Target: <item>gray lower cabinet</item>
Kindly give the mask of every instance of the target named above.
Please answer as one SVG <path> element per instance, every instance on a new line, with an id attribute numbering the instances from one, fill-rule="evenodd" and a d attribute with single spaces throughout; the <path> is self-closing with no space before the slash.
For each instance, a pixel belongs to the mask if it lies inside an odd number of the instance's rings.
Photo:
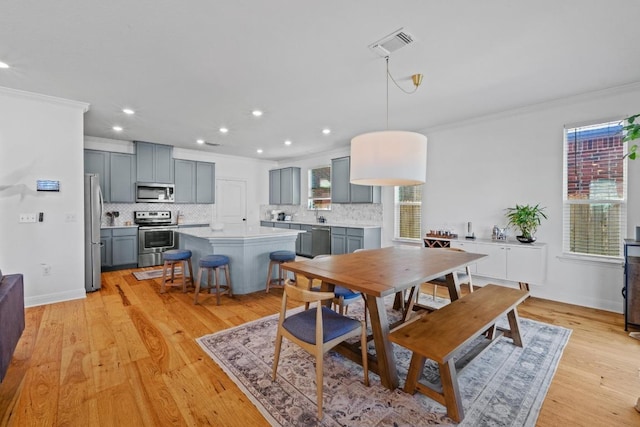
<path id="1" fill-rule="evenodd" d="M 375 249 L 381 247 L 381 228 L 369 228 L 331 227 L 331 254 L 338 254 L 351 253 L 359 249 Z"/>
<path id="2" fill-rule="evenodd" d="M 269 221 L 261 221 L 260 224 L 263 227 L 274 227 L 274 223 Z"/>
<path id="3" fill-rule="evenodd" d="M 84 150 L 84 169 L 85 173 L 94 173 L 99 175 L 99 180 L 104 202 L 120 203 L 135 203 L 136 164 L 134 155 L 125 153 L 120 153 L 92 150 Z"/>
<path id="4" fill-rule="evenodd" d="M 175 188 L 175 203 L 193 203 L 210 204 L 215 203 L 215 163 L 203 162 L 178 159 L 174 159 L 174 166 Z"/>
<path id="5" fill-rule="evenodd" d="M 111 247 L 112 239 L 112 234 L 111 229 L 101 229 L 100 233 L 101 253 L 101 269 L 105 270 L 105 267 L 111 267 L 112 263 L 112 251 Z"/>
<path id="6" fill-rule="evenodd" d="M 381 188 L 378 186 L 373 186 L 355 185 L 350 183 L 350 156 L 340 158 L 332 159 L 331 172 L 331 199 L 332 203 L 381 203 Z"/>
<path id="7" fill-rule="evenodd" d="M 303 232 L 299 234 L 297 242 L 300 242 L 300 248 L 298 254 L 302 256 L 311 257 L 312 255 L 312 225 L 301 225 L 301 229 Z"/>
<path id="8" fill-rule="evenodd" d="M 158 183 L 174 183 L 173 152 L 173 147 L 171 146 L 139 141 L 134 141 L 136 149 L 136 171 L 137 181 L 141 182 Z"/>
<path id="9" fill-rule="evenodd" d="M 301 189 L 300 185 L 300 168 L 296 167 L 286 167 L 288 168 L 277 169 L 269 171 L 269 203 L 272 205 L 300 205 L 300 193 Z"/>
<path id="10" fill-rule="evenodd" d="M 135 190 L 136 168 L 135 156 L 130 154 L 118 153 L 111 153 L 110 168 L 110 202 L 115 203 L 135 203 Z"/>
<path id="11" fill-rule="evenodd" d="M 138 254 L 138 235 L 137 228 L 133 227 L 125 228 L 101 229 L 101 241 L 102 245 L 101 250 L 102 270 L 114 270 L 133 267 L 137 266 Z"/>

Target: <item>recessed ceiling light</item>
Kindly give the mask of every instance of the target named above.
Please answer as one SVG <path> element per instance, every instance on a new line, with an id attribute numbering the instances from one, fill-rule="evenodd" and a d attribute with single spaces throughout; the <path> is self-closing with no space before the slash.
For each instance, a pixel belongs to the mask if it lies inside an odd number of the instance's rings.
<path id="1" fill-rule="evenodd" d="M 284 144 L 288 146 L 292 144 L 293 143 L 289 140 L 285 140 L 284 143 Z"/>
<path id="2" fill-rule="evenodd" d="M 3 62 L 0 62 L 0 69 L 6 69 L 10 68 L 9 65 Z"/>
<path id="3" fill-rule="evenodd" d="M 252 113 L 253 116 L 258 117 L 262 116 L 263 114 L 263 112 L 259 110 L 253 110 Z"/>
<path id="4" fill-rule="evenodd" d="M 206 142 L 202 139 L 198 139 L 196 142 L 199 144 L 203 144 Z"/>
<path id="5" fill-rule="evenodd" d="M 120 132 L 124 129 L 120 126 L 113 126 L 113 128 L 112 129 L 117 132 Z"/>
<path id="6" fill-rule="evenodd" d="M 131 115 L 135 114 L 135 111 L 129 108 L 125 108 L 121 111 L 124 113 L 128 115 Z"/>
<path id="7" fill-rule="evenodd" d="M 323 134 L 325 135 L 329 135 L 331 132 L 332 131 L 328 128 L 324 128 L 322 131 Z"/>
<path id="8" fill-rule="evenodd" d="M 224 134 L 228 133 L 229 129 L 228 131 L 228 128 L 224 127 L 221 127 L 219 130 L 220 132 Z"/>
<path id="9" fill-rule="evenodd" d="M 260 154 L 264 153 L 263 152 L 263 150 L 261 149 L 257 149 L 257 153 Z"/>

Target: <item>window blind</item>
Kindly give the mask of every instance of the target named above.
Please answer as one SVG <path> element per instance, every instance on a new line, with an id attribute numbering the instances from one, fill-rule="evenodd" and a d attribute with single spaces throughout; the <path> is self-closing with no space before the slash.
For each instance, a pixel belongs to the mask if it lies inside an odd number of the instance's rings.
<path id="1" fill-rule="evenodd" d="M 621 257 L 623 235 L 626 225 L 627 191 L 626 162 L 623 157 L 626 145 L 623 141 L 622 124 L 618 122 L 609 122 L 588 126 L 565 128 L 564 165 L 563 247 L 565 252 L 578 254 L 617 257 Z"/>
<path id="2" fill-rule="evenodd" d="M 422 234 L 421 229 L 422 193 L 422 185 L 414 186 L 398 186 L 394 188 L 395 198 L 395 213 L 394 217 L 395 227 L 394 237 L 402 239 L 420 239 Z"/>

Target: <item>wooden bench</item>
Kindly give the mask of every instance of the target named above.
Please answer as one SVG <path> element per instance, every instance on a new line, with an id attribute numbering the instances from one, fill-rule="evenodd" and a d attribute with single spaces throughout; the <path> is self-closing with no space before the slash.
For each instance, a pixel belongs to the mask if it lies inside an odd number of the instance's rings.
<path id="1" fill-rule="evenodd" d="M 389 339 L 413 352 L 404 391 L 413 394 L 418 391 L 446 406 L 448 415 L 456 422 L 460 422 L 464 417 L 457 379 L 458 373 L 475 357 L 502 335 L 509 337 L 519 347 L 523 346 L 516 307 L 529 296 L 527 291 L 489 284 L 463 297 L 438 310 L 404 324 L 390 333 Z M 426 359 L 431 359 L 439 364 L 442 389 L 433 388 L 419 381 Z M 457 354 L 462 347 L 480 335 L 484 335 L 488 338 L 454 362 L 453 356 Z M 510 329 L 496 328 L 495 323 L 498 317 L 507 314 Z"/>

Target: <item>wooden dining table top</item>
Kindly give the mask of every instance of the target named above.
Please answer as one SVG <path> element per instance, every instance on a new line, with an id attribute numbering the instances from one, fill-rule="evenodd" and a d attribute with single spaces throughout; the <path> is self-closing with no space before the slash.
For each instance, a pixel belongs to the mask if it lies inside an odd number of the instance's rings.
<path id="1" fill-rule="evenodd" d="M 450 273 L 475 262 L 487 256 L 483 254 L 445 250 L 440 248 L 427 248 L 408 246 L 394 246 L 384 248 L 359 251 L 354 253 L 325 257 L 302 261 L 288 262 L 281 265 L 283 269 L 338 285 L 376 297 L 382 297 L 393 294 L 408 288 Z"/>

